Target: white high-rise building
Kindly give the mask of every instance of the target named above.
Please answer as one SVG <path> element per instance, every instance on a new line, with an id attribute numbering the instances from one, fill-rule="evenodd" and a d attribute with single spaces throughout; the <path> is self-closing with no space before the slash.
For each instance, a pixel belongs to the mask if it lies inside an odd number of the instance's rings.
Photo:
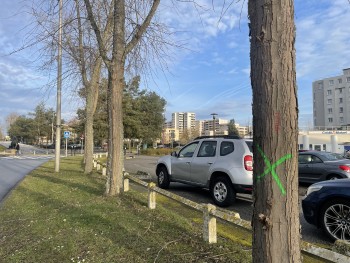
<path id="1" fill-rule="evenodd" d="M 172 127 L 179 130 L 180 132 L 180 133 L 185 130 L 190 130 L 195 129 L 196 126 L 195 113 L 185 112 L 175 112 L 177 113 L 172 113 L 172 119 L 171 124 L 172 122 Z"/>
<path id="2" fill-rule="evenodd" d="M 320 80 L 315 81 L 312 83 L 313 95 L 313 109 L 314 127 L 317 129 L 326 129 L 338 127 L 343 126 L 350 126 L 350 68 L 346 69 L 343 69 L 343 75 L 327 78 Z"/>

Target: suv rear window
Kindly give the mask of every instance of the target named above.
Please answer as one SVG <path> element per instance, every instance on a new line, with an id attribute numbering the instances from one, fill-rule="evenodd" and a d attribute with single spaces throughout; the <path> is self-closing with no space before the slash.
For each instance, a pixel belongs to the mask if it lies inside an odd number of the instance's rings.
<path id="1" fill-rule="evenodd" d="M 233 152 L 234 150 L 234 146 L 233 142 L 228 141 L 224 141 L 221 143 L 220 152 L 220 156 L 224 156 L 229 154 Z"/>
<path id="2" fill-rule="evenodd" d="M 249 149 L 253 154 L 253 141 L 249 140 L 245 140 L 246 143 L 249 148 Z"/>

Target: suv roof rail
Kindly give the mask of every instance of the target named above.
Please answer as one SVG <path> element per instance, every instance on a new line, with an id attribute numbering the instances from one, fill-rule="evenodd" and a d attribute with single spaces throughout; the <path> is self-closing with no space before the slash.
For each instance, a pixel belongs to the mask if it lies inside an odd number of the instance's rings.
<path id="1" fill-rule="evenodd" d="M 240 139 L 242 138 L 236 135 L 212 135 L 210 136 L 200 136 L 195 138 L 194 140 L 204 139 L 209 138 L 218 138 L 233 139 Z"/>

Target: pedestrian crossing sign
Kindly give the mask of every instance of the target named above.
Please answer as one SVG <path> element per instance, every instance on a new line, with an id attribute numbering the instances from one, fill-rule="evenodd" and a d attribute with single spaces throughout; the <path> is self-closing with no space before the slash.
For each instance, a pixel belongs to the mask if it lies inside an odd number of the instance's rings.
<path id="1" fill-rule="evenodd" d="M 64 131 L 64 138 L 70 138 L 70 131 Z"/>

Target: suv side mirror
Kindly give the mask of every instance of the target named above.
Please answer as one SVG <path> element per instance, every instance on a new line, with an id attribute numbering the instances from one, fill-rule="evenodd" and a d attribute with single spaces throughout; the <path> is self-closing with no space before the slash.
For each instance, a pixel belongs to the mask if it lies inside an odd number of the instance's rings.
<path id="1" fill-rule="evenodd" d="M 177 153 L 175 152 L 177 151 L 173 151 L 171 154 L 171 156 L 176 157 L 178 157 Z"/>

